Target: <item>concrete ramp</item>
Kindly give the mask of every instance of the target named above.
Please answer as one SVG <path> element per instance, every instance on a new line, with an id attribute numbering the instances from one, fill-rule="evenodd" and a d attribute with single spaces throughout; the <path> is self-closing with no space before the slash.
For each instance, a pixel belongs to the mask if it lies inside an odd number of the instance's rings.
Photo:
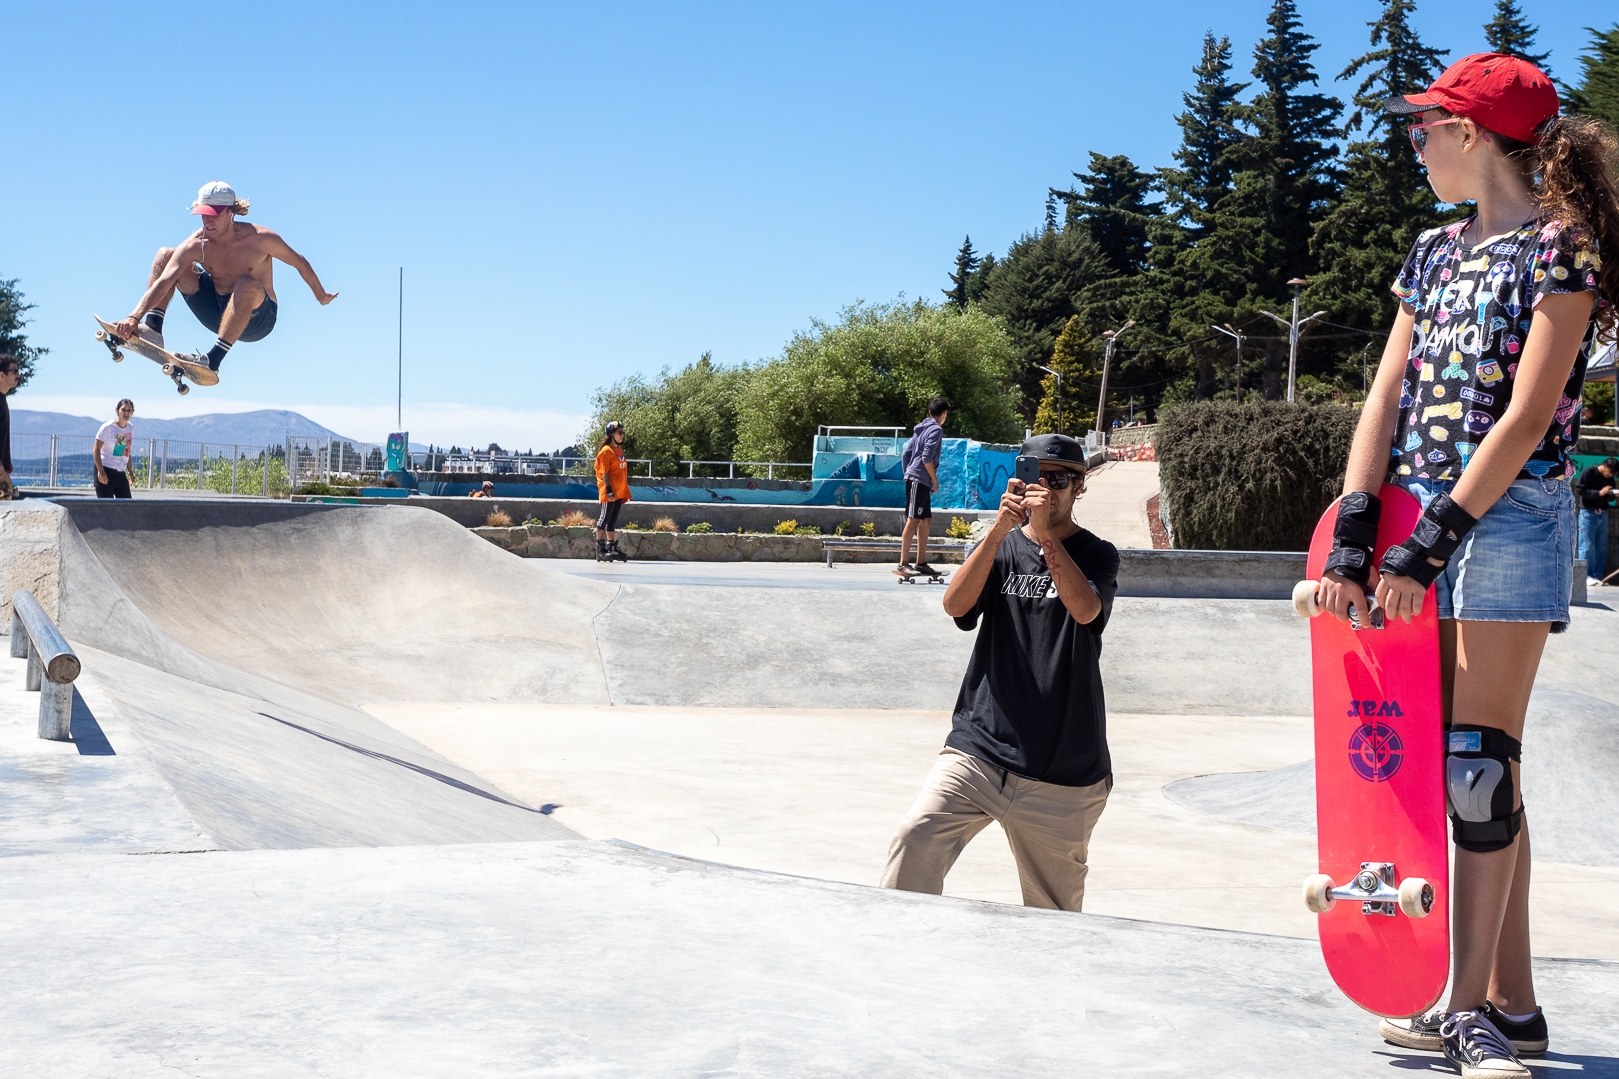
<path id="1" fill-rule="evenodd" d="M 1523 799 L 1537 859 L 1600 866 L 1619 866 L 1619 830 L 1612 826 L 1619 814 L 1619 706 L 1589 695 L 1537 685 L 1528 709 L 1523 767 Z M 1169 784 L 1164 792 L 1177 802 L 1221 818 L 1247 824 L 1313 834 L 1316 827 L 1316 797 L 1313 760 L 1266 771 L 1206 775 Z"/>
<path id="2" fill-rule="evenodd" d="M 608 704 L 591 622 L 611 601 L 617 588 L 545 572 L 499 551 L 437 513 L 405 507 L 382 510 L 275 503 L 63 501 L 72 525 L 96 564 L 71 566 L 64 571 L 65 633 L 116 653 L 125 652 L 124 619 L 107 617 L 120 597 L 174 641 L 220 665 L 282 681 L 328 699 L 354 705 L 383 700 L 548 700 L 576 704 Z"/>

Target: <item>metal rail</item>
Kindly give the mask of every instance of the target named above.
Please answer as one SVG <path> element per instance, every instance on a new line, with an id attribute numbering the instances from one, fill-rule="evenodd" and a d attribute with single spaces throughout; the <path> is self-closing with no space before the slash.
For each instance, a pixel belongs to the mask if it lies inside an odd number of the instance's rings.
<path id="1" fill-rule="evenodd" d="M 10 654 L 16 658 L 27 658 L 26 689 L 41 692 L 38 732 L 40 738 L 62 741 L 71 741 L 72 684 L 81 672 L 81 662 L 35 597 L 27 590 L 18 590 L 11 595 L 12 615 Z"/>

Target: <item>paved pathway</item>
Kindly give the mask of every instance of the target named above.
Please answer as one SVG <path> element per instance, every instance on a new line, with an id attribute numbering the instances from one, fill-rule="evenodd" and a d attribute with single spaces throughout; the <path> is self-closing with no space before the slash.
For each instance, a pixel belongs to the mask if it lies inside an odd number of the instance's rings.
<path id="1" fill-rule="evenodd" d="M 1075 516 L 1081 525 L 1121 548 L 1152 548 L 1153 544 L 1146 514 L 1146 502 L 1159 491 L 1158 463 L 1117 461 L 1104 464 L 1090 473 L 1086 492 L 1077 503 Z"/>

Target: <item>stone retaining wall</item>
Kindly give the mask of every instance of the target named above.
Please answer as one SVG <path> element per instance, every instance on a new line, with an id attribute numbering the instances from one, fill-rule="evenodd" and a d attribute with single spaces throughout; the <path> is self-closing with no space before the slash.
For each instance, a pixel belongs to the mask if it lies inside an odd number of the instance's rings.
<path id="1" fill-rule="evenodd" d="M 646 532 L 621 530 L 616 533 L 620 549 L 631 559 L 718 562 L 825 562 L 823 536 L 783 536 L 768 534 Z M 596 552 L 593 527 L 516 526 L 508 528 L 476 527 L 471 531 L 500 547 L 523 557 L 594 559 Z M 834 556 L 838 562 L 886 563 L 896 560 L 895 552 L 839 549 Z M 930 562 L 955 563 L 962 561 L 960 551 L 929 548 Z"/>

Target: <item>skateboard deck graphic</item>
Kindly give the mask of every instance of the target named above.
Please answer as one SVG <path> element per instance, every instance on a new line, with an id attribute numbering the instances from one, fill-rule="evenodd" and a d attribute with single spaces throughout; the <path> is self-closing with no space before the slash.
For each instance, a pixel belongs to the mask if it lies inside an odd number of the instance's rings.
<path id="1" fill-rule="evenodd" d="M 1319 873 L 1305 883 L 1305 903 L 1319 913 L 1320 948 L 1334 981 L 1355 1003 L 1381 1016 L 1402 1017 L 1421 1014 L 1437 1000 L 1447 981 L 1449 961 L 1448 872 L 1438 625 L 1435 597 L 1431 588 L 1420 616 L 1408 624 L 1392 618 L 1379 628 L 1355 628 L 1324 613 L 1311 618 L 1311 635 Z M 1380 491 L 1382 507 L 1374 565 L 1387 547 L 1408 538 L 1422 510 L 1414 496 L 1389 484 Z M 1315 529 L 1308 560 L 1309 579 L 1294 592 L 1300 613 L 1312 613 L 1314 590 L 1332 545 L 1337 506 L 1334 502 Z M 1359 623 L 1381 622 L 1381 609 L 1357 613 Z"/>
<path id="2" fill-rule="evenodd" d="M 183 379 L 200 386 L 218 385 L 218 375 L 208 367 L 183 360 L 169 352 L 138 337 L 127 341 L 117 335 L 114 325 L 100 319 L 98 315 L 94 319 L 101 328 L 95 334 L 96 339 L 106 345 L 116 362 L 123 361 L 122 349 L 127 349 L 158 364 L 165 375 L 171 378 L 180 394 L 185 396 L 190 390 Z"/>

